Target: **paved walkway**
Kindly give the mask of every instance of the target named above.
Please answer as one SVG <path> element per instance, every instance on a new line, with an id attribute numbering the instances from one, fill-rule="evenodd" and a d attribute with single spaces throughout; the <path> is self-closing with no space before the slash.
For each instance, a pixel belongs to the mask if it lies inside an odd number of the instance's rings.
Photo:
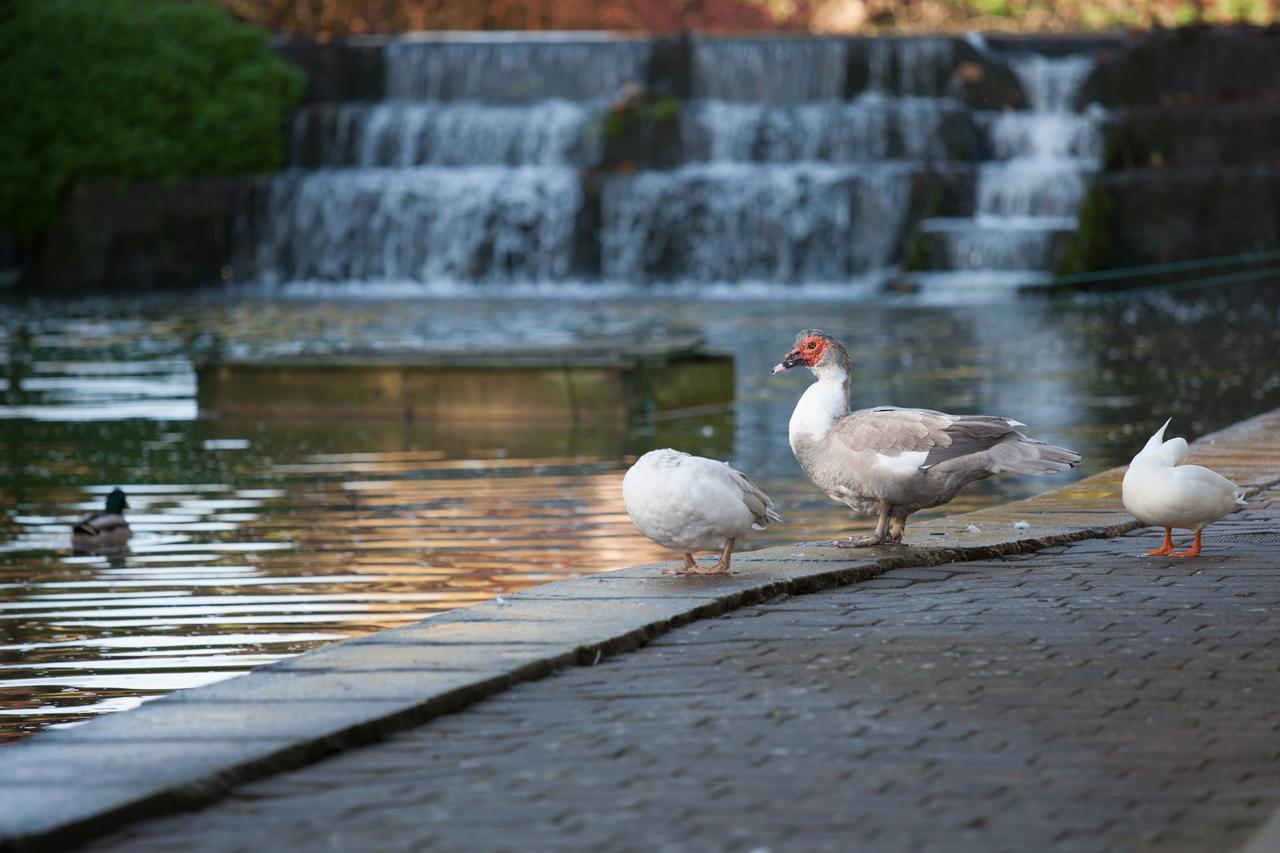
<path id="1" fill-rule="evenodd" d="M 523 685 L 375 745 L 248 786 L 201 812 L 146 822 L 99 842 L 102 850 L 702 850 L 1200 851 L 1240 849 L 1280 802 L 1280 492 L 1272 490 L 1208 533 L 1204 557 L 1187 561 L 1138 557 L 1159 538 L 1152 530 L 1004 559 L 889 572 L 874 580 L 827 592 L 787 598 L 674 630 L 640 650 Z"/>

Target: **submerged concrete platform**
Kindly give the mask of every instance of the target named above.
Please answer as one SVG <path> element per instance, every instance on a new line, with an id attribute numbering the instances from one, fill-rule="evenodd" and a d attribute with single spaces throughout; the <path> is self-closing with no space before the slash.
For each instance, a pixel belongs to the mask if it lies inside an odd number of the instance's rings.
<path id="1" fill-rule="evenodd" d="M 363 419 L 426 423 L 453 422 L 625 423 L 639 418 L 670 417 L 727 406 L 734 400 L 733 357 L 706 352 L 699 338 L 658 341 L 604 340 L 561 346 L 528 345 L 507 349 L 461 343 L 447 347 L 394 352 L 379 351 L 211 360 L 197 365 L 197 401 L 202 415 L 234 418 Z"/>
<path id="2" fill-rule="evenodd" d="M 408 730 L 448 761 L 424 761 L 416 745 L 356 750 L 340 762 L 368 762 L 376 779 L 392 778 L 408 764 L 426 773 L 405 783 L 362 790 L 357 775 L 318 768 L 291 790 L 323 790 L 323 809 L 303 797 L 303 828 L 322 825 L 344 845 L 363 837 L 386 847 L 421 847 L 426 836 L 398 828 L 407 822 L 477 828 L 454 820 L 449 790 L 492 779 L 498 797 L 548 765 L 530 752 L 575 736 L 595 750 L 627 719 L 579 714 L 569 692 L 559 708 L 559 684 L 617 697 L 639 721 L 638 742 L 603 754 L 619 774 L 593 777 L 591 807 L 556 799 L 556 785 L 529 788 L 533 811 L 504 811 L 489 799 L 490 840 L 504 827 L 536 848 L 566 826 L 639 828 L 639 822 L 607 824 L 621 812 L 641 814 L 652 832 L 706 823 L 690 848 L 749 846 L 729 816 L 768 818 L 798 838 L 807 823 L 780 820 L 792 811 L 805 815 L 804 797 L 779 799 L 771 776 L 754 772 L 776 760 L 819 792 L 859 787 L 864 761 L 882 759 L 881 793 L 921 794 L 889 799 L 866 843 L 897 839 L 894 829 L 946 811 L 946 831 L 981 840 L 1032 777 L 1000 776 L 1014 766 L 1044 782 L 1076 766 L 1071 738 L 1098 736 L 1096 750 L 1123 750 L 1182 712 L 1178 691 L 1192 687 L 1271 719 L 1273 680 L 1272 567 L 1254 561 L 1226 564 L 1211 530 L 1207 557 L 1192 562 L 1144 560 L 1135 555 L 1150 544 L 1132 539 L 1041 556 L 1031 554 L 1077 541 L 1113 538 L 1138 526 L 1118 507 L 1119 472 L 1109 472 L 1041 497 L 910 528 L 911 547 L 853 551 L 807 544 L 743 554 L 729 577 L 664 577 L 662 563 L 547 585 L 265 667 L 241 678 L 181 693 L 71 729 L 48 732 L 4 750 L 0 764 L 0 849 L 31 850 L 86 840 L 146 818 L 210 803 L 245 785 Z M 700 633 L 732 622 L 731 641 L 696 660 L 683 683 L 615 681 L 606 670 L 574 669 L 537 685 L 558 728 L 517 741 L 521 726 L 480 709 L 417 728 L 524 682 L 636 648 L 679 626 L 747 607 L 742 616 L 695 624 L 669 642 L 697 644 Z M 1279 410 L 1203 438 L 1192 455 L 1255 491 L 1280 481 Z M 1258 737 L 1257 717 L 1214 718 L 1223 771 L 1212 784 L 1247 783 L 1245 767 L 1261 755 L 1231 730 Z M 931 741 L 969 695 L 996 696 L 1013 714 Z M 781 624 L 762 619 L 780 596 L 821 592 L 854 583 L 834 612 L 811 621 L 804 598 Z M 209 826 L 227 828 L 221 806 L 196 837 L 181 822 L 139 830 L 138 844 L 216 846 Z M 1067 725 L 1047 740 L 1028 733 L 1011 763 L 999 756 L 1022 707 Z M 876 681 L 854 663 L 872 641 L 881 642 L 873 675 L 912 674 L 911 714 L 875 710 L 899 694 L 899 681 Z M 1177 661 L 1145 663 L 1168 642 L 1183 643 L 1182 667 L 1212 653 L 1211 685 L 1177 675 Z M 915 593 L 888 606 L 872 596 L 958 576 L 970 578 L 965 587 L 935 587 L 927 607 L 916 608 Z M 734 743 L 715 720 L 746 719 L 755 713 L 778 730 Z M 1274 520 L 1246 515 L 1236 543 L 1254 542 L 1254 557 L 1273 553 L 1265 535 Z M 1103 849 L 1068 815 L 1051 841 L 1063 849 Z M 1178 774 L 1207 760 L 1187 758 L 1191 736 L 1164 734 L 1160 742 Z M 1080 802 L 1128 781 L 1120 760 L 1114 773 L 1079 777 Z M 966 826 L 953 804 L 990 786 L 993 806 Z M 771 655 L 782 661 L 768 700 L 744 696 Z M 850 828 L 829 823 L 802 846 L 846 850 Z M 1240 838 L 1268 803 L 1269 775 L 1263 781 L 1230 838 Z M 1000 648 L 955 654 L 964 633 L 979 638 L 988 628 L 1000 630 Z M 1116 692 L 1122 688 L 1165 701 L 1149 719 Z M 841 729 L 841 713 L 878 738 L 856 753 L 841 752 L 859 728 Z M 670 754 L 651 778 L 625 762 L 653 758 L 652 745 Z M 565 746 L 566 761 L 552 760 L 569 791 L 580 760 Z M 1229 644 L 1252 624 L 1266 633 L 1238 655 Z M 1106 702 L 1072 710 L 1065 700 L 1100 689 Z M 478 767 L 509 752 L 515 763 L 490 775 Z M 682 695 L 708 703 L 705 715 L 681 712 Z M 851 630 L 851 646 L 829 650 L 826 635 Z M 848 694 L 832 711 L 813 704 L 832 690 Z M 451 752 L 449 720 L 472 729 Z M 1051 641 L 1073 648 L 1079 667 L 1058 658 Z M 1028 808 L 1063 812 L 1051 792 Z M 248 823 L 248 834 L 226 836 L 250 844 L 266 824 Z M 1203 622 L 1163 630 L 1186 610 Z M 1150 649 L 1125 642 L 1139 622 Z M 933 768 L 961 759 L 930 789 Z M 732 748 L 698 752 L 698 740 L 733 744 Z M 294 821 L 283 805 L 269 831 Z M 666 672 L 680 663 L 661 658 L 649 670 Z M 383 820 L 387 834 L 374 834 L 365 818 Z M 1133 813 L 1180 799 L 1146 803 L 1142 794 Z M 279 840 L 314 843 L 307 830 Z M 1188 707 L 1213 707 L 1197 693 Z M 610 843 L 586 832 L 581 844 Z M 827 780 L 821 767 L 844 767 Z M 928 741 L 941 751 L 914 752 Z M 1105 675 L 1096 685 L 1081 674 Z"/>

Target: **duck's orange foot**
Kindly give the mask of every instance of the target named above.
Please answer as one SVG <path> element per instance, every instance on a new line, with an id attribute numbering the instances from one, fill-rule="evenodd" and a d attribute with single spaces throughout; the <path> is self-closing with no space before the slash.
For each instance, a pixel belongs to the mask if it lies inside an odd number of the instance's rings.
<path id="1" fill-rule="evenodd" d="M 1186 558 L 1195 557 L 1199 555 L 1201 548 L 1201 531 L 1196 531 L 1192 547 L 1185 551 L 1170 553 L 1170 557 Z"/>
<path id="2" fill-rule="evenodd" d="M 1157 557 L 1170 555 L 1173 551 L 1172 532 L 1172 528 L 1165 528 L 1165 534 L 1163 543 L 1159 548 L 1145 552 L 1145 556 Z"/>

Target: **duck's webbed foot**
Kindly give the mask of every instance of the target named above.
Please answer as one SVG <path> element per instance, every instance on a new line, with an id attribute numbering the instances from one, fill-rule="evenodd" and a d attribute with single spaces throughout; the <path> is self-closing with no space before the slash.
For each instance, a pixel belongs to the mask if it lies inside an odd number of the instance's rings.
<path id="1" fill-rule="evenodd" d="M 1163 544 L 1158 548 L 1145 552 L 1145 556 L 1157 557 L 1170 555 L 1173 551 L 1172 533 L 1172 529 L 1166 527 L 1164 537 Z"/>
<path id="2" fill-rule="evenodd" d="M 891 519 L 887 540 L 892 544 L 902 544 L 905 533 L 906 516 L 896 517 Z"/>
<path id="3" fill-rule="evenodd" d="M 689 575 L 700 573 L 698 566 L 691 553 L 685 553 L 683 565 L 673 570 L 663 570 L 661 574 Z"/>
<path id="4" fill-rule="evenodd" d="M 852 537 L 834 542 L 835 547 L 844 548 L 851 548 L 872 547 L 891 543 L 887 534 L 882 536 L 874 534 L 856 538 Z"/>
<path id="5" fill-rule="evenodd" d="M 897 541 L 892 538 L 889 522 L 891 514 L 891 506 L 881 503 L 877 525 L 873 534 L 858 538 L 851 537 L 846 540 L 840 540 L 835 543 L 836 547 L 850 548 L 869 547 L 893 543 L 900 541 L 903 528 L 899 528 Z M 905 516 L 902 523 L 904 528 L 905 522 Z"/>

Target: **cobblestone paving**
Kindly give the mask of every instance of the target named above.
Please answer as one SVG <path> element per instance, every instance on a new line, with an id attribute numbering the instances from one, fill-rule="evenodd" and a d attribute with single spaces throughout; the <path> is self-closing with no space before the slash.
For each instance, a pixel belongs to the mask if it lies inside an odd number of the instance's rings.
<path id="1" fill-rule="evenodd" d="M 1209 531 L 1204 557 L 1187 561 L 1138 557 L 1159 542 L 1154 531 L 1002 560 L 900 571 L 836 591 L 781 600 L 675 630 L 640 651 L 528 684 L 372 747 L 249 786 L 205 811 L 150 822 L 106 839 L 97 850 L 678 850 L 1217 851 L 1239 848 L 1280 802 L 1280 496 L 1274 492 Z"/>

